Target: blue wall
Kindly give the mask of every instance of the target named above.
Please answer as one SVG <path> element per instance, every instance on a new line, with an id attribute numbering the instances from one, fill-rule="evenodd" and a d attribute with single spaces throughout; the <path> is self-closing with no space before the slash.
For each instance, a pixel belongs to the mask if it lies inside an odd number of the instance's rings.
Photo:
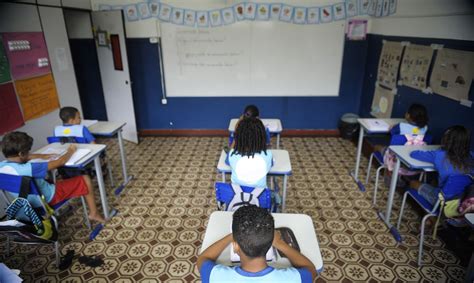
<path id="1" fill-rule="evenodd" d="M 83 112 L 82 114 L 85 119 L 90 119 L 108 121 L 107 116 L 103 91 L 97 57 L 95 41 L 94 39 L 70 39 L 69 41 L 76 77 Z"/>
<path id="2" fill-rule="evenodd" d="M 363 80 L 367 46 L 367 41 L 345 41 L 340 91 L 340 95 L 336 97 L 278 97 L 272 98 L 256 97 L 252 98 L 244 97 L 236 97 L 230 98 L 218 97 L 206 98 L 202 97 L 192 98 L 168 98 L 168 105 L 161 105 L 162 96 L 158 53 L 156 44 L 150 44 L 148 39 L 129 39 L 127 41 L 127 48 L 137 124 L 138 129 L 227 129 L 230 119 L 239 116 L 246 104 L 256 104 L 260 109 L 261 117 L 280 118 L 285 129 L 336 129 L 339 118 L 346 112 L 358 112 Z"/>
<path id="3" fill-rule="evenodd" d="M 456 124 L 460 124 L 470 128 L 471 132 L 474 133 L 474 108 L 470 108 L 460 105 L 460 102 L 435 94 L 425 94 L 415 89 L 404 86 L 398 86 L 398 94 L 395 98 L 392 117 L 402 117 L 408 108 L 413 103 L 421 103 L 427 108 L 429 116 L 429 132 L 433 135 L 435 143 L 438 143 L 444 130 L 448 127 Z M 474 51 L 474 42 L 470 41 L 453 40 L 422 38 L 400 37 L 374 35 L 370 34 L 368 37 L 367 61 L 360 107 L 360 113 L 362 117 L 370 117 L 370 109 L 372 102 L 377 72 L 379 58 L 382 48 L 382 40 L 395 41 L 408 41 L 415 44 L 425 45 L 436 44 L 443 44 L 445 48 L 449 48 L 470 51 Z M 471 85 L 469 100 L 474 101 L 474 87 Z M 474 148 L 474 139 L 472 139 L 472 145 Z"/>

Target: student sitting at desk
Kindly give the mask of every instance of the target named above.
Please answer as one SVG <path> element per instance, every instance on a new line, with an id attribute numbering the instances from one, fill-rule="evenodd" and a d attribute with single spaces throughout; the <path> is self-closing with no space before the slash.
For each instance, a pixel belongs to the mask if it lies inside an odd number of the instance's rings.
<path id="1" fill-rule="evenodd" d="M 450 175 L 474 174 L 474 158 L 470 152 L 470 135 L 469 130 L 462 126 L 454 126 L 447 129 L 444 134 L 441 141 L 441 148 L 433 151 L 414 151 L 409 155 L 413 158 L 423 161 L 433 163 L 435 168 L 439 175 L 437 187 L 414 180 L 410 182 L 410 187 L 417 190 L 425 199 L 433 205 L 437 202 L 439 193 Z M 445 188 L 445 190 L 452 192 L 460 198 L 463 192 L 464 186 L 459 188 Z M 459 191 L 457 194 L 455 191 Z"/>
<path id="2" fill-rule="evenodd" d="M 201 277 L 203 283 L 214 282 L 271 282 L 275 283 L 312 282 L 316 275 L 316 269 L 310 260 L 284 242 L 278 233 L 275 233 L 274 226 L 274 220 L 271 214 L 265 209 L 251 205 L 242 207 L 233 213 L 232 233 L 226 236 L 209 247 L 198 256 L 197 264 Z M 280 269 L 276 269 L 267 265 L 266 258 L 266 254 L 272 245 L 277 249 L 285 254 L 294 267 Z M 229 244 L 232 244 L 235 252 L 240 256 L 241 265 L 231 267 L 218 264 L 215 262 L 222 252 Z"/>
<path id="3" fill-rule="evenodd" d="M 232 148 L 228 154 L 228 163 L 232 169 L 231 180 L 233 183 L 245 186 L 267 188 L 267 175 L 272 165 L 272 153 L 266 146 L 265 129 L 262 122 L 256 118 L 245 118 L 239 122 L 236 131 L 236 137 L 233 150 Z"/>
<path id="4" fill-rule="evenodd" d="M 85 175 L 79 176 L 64 180 L 58 180 L 55 184 L 51 184 L 45 180 L 48 171 L 62 167 L 70 158 L 77 148 L 73 145 L 69 146 L 66 153 L 57 159 L 46 162 L 31 163 L 30 160 L 38 158 L 43 159 L 48 159 L 54 157 L 50 155 L 38 154 L 30 154 L 33 142 L 33 138 L 22 132 L 12 132 L 5 135 L 2 141 L 2 151 L 7 160 L 0 162 L 0 173 L 33 177 L 40 191 L 48 204 L 53 205 L 75 197 L 84 196 L 89 209 L 89 219 L 103 223 L 105 222 L 104 218 L 99 214 L 95 203 L 94 194 L 90 177 Z M 41 206 L 39 198 L 27 197 L 33 207 L 37 207 Z"/>
<path id="5" fill-rule="evenodd" d="M 77 138 L 81 140 L 76 142 L 80 143 L 86 143 L 95 144 L 95 139 L 88 129 L 88 128 L 81 124 L 81 117 L 80 113 L 78 109 L 74 107 L 63 107 L 60 111 L 59 115 L 64 125 L 56 126 L 54 130 L 54 137 L 68 137 Z"/>
<path id="6" fill-rule="evenodd" d="M 236 124 L 235 128 L 235 132 L 230 134 L 229 141 L 229 147 L 233 147 L 235 135 L 235 133 L 237 130 L 239 123 L 245 118 L 254 118 L 259 119 L 259 110 L 257 106 L 253 105 L 247 105 L 244 110 L 242 115 L 240 116 L 238 121 Z M 271 137 L 269 128 L 265 126 L 266 140 L 266 142 L 269 146 Z"/>

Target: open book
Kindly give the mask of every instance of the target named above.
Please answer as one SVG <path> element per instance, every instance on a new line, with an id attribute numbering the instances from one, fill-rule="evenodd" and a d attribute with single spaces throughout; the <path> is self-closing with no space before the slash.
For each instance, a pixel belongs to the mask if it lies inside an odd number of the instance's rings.
<path id="1" fill-rule="evenodd" d="M 82 159 L 91 152 L 91 149 L 77 149 L 71 157 L 66 163 L 65 165 L 70 166 L 72 166 L 80 163 L 81 159 Z"/>

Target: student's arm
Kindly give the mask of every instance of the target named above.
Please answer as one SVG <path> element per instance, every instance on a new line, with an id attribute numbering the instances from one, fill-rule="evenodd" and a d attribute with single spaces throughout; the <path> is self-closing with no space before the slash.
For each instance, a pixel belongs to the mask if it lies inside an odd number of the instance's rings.
<path id="1" fill-rule="evenodd" d="M 42 159 L 47 160 L 54 157 L 56 155 L 54 154 L 29 154 L 28 156 L 28 160 L 37 159 Z"/>
<path id="2" fill-rule="evenodd" d="M 216 242 L 210 246 L 199 255 L 197 260 L 197 264 L 199 271 L 201 268 L 202 264 L 206 261 L 210 260 L 215 262 L 224 249 L 232 242 L 232 234 L 228 234 L 228 235 Z"/>
<path id="3" fill-rule="evenodd" d="M 308 270 L 311 274 L 313 280 L 317 277 L 316 269 L 313 263 L 309 259 L 293 248 L 288 245 L 287 243 L 282 240 L 279 232 L 275 231 L 274 239 L 272 245 L 279 250 L 285 254 L 292 265 L 297 268 L 304 268 Z"/>
<path id="4" fill-rule="evenodd" d="M 400 124 L 398 124 L 394 126 L 390 129 L 390 134 L 393 135 L 399 135 L 400 133 Z"/>
<path id="5" fill-rule="evenodd" d="M 436 154 L 436 151 L 425 151 L 417 150 L 410 153 L 410 157 L 411 157 L 418 160 L 427 162 L 434 163 Z"/>
<path id="6" fill-rule="evenodd" d="M 86 140 L 86 142 L 92 144 L 96 144 L 95 139 L 95 138 L 90 132 L 87 127 L 84 126 L 83 129 L 83 136 Z"/>
<path id="7" fill-rule="evenodd" d="M 55 160 L 48 162 L 48 171 L 51 170 L 56 169 L 64 165 L 70 158 L 76 150 L 76 146 L 74 144 L 70 144 L 68 148 L 66 153 L 59 158 Z"/>

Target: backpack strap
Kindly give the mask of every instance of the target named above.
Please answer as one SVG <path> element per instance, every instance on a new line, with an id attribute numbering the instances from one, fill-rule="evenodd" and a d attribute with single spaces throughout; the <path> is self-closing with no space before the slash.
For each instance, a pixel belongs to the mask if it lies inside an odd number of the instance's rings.
<path id="1" fill-rule="evenodd" d="M 248 193 L 243 191 L 241 187 L 240 186 L 236 184 L 231 184 L 232 188 L 234 192 L 234 196 L 226 208 L 227 211 L 234 211 L 240 207 L 242 206 L 251 204 L 259 206 L 259 202 L 258 197 L 264 192 L 265 188 L 255 188 L 252 190 L 253 191 Z"/>

